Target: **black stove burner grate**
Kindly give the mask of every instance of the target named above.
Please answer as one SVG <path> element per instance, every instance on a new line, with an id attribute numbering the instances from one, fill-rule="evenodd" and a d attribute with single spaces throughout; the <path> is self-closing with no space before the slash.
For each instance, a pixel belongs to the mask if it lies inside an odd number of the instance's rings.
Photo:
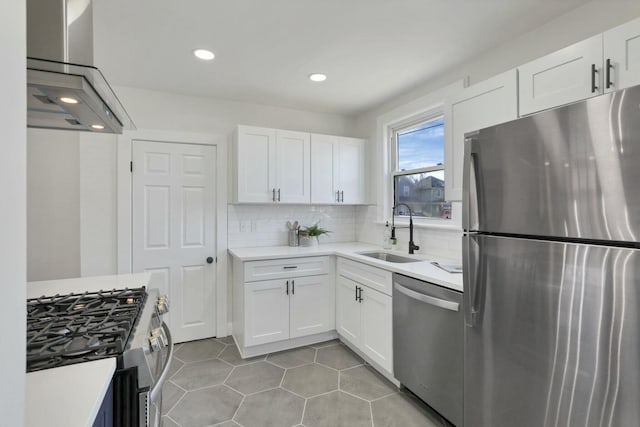
<path id="1" fill-rule="evenodd" d="M 145 287 L 129 289 L 102 291 L 90 293 L 74 294 L 27 299 L 27 372 L 116 356 L 122 353 L 132 332 L 147 297 Z"/>

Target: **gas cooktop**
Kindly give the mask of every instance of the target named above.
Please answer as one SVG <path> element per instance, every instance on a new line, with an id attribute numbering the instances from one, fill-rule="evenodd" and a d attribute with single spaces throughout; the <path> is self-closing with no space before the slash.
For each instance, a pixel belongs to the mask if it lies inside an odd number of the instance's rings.
<path id="1" fill-rule="evenodd" d="M 27 372 L 45 369 L 116 356 L 122 354 L 144 305 L 147 295 L 145 288 L 140 288 L 102 291 L 27 299 Z"/>

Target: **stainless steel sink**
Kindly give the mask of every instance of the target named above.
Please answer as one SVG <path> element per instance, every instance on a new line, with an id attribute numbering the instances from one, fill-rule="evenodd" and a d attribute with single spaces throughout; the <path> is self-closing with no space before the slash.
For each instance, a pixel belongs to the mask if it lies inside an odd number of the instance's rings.
<path id="1" fill-rule="evenodd" d="M 385 252 L 365 252 L 359 254 L 361 255 L 381 260 L 393 263 L 405 263 L 420 262 L 424 260 L 419 259 L 411 258 L 389 253 Z"/>

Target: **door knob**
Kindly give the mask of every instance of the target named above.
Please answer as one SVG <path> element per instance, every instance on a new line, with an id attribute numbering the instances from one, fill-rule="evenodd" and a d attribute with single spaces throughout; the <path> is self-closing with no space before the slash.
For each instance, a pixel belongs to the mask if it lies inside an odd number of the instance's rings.
<path id="1" fill-rule="evenodd" d="M 213 257 L 207 257 L 206 262 L 210 264 L 213 263 L 214 260 Z"/>

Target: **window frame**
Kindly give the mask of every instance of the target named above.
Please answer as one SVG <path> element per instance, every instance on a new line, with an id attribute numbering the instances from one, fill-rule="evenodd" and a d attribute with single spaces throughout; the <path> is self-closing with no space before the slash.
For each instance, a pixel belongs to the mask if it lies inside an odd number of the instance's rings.
<path id="1" fill-rule="evenodd" d="M 444 174 L 446 169 L 446 137 L 443 138 L 443 162 L 433 166 L 404 170 L 399 170 L 398 136 L 401 132 L 441 118 L 443 119 L 443 126 L 446 133 L 447 127 L 445 117 L 444 108 L 439 108 L 414 115 L 408 119 L 396 122 L 388 126 L 388 133 L 387 137 L 389 152 L 390 166 L 389 170 L 390 184 L 390 198 L 391 206 L 395 205 L 395 177 L 440 171 Z M 449 218 L 431 217 L 423 217 L 425 216 L 414 217 L 414 221 L 423 222 L 423 223 L 444 221 L 444 224 L 452 224 L 453 212 Z M 394 211 L 394 218 L 401 220 L 409 217 L 406 215 L 399 215 Z M 446 190 L 445 192 L 445 201 L 446 199 Z"/>

